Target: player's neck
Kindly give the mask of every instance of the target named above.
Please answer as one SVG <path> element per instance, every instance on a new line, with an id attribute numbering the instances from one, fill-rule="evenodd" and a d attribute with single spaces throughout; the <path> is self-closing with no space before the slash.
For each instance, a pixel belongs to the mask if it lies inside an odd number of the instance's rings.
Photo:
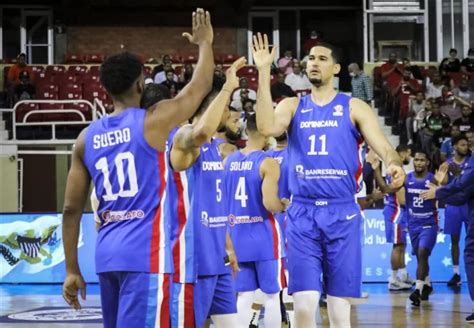
<path id="1" fill-rule="evenodd" d="M 457 153 L 455 153 L 453 158 L 455 163 L 461 164 L 463 163 L 466 157 L 466 156 L 461 155 Z"/>
<path id="2" fill-rule="evenodd" d="M 331 80 L 326 84 L 318 86 L 312 85 L 311 90 L 311 97 L 314 103 L 315 103 L 320 106 L 323 106 L 329 103 L 333 100 L 337 93 L 334 89 L 332 84 L 332 80 Z"/>
<path id="3" fill-rule="evenodd" d="M 421 172 L 419 172 L 419 173 L 415 171 L 415 178 L 419 179 L 423 179 L 427 176 L 428 172 L 426 169 L 425 171 Z"/>
<path id="4" fill-rule="evenodd" d="M 247 144 L 246 142 L 246 147 L 241 150 L 242 153 L 244 154 L 248 154 L 254 151 L 258 151 L 263 149 L 264 147 L 263 145 L 262 147 L 262 142 L 259 140 L 248 139 Z"/>
<path id="5" fill-rule="evenodd" d="M 135 100 L 135 99 L 132 98 L 130 99 L 118 101 L 119 100 L 113 100 L 114 107 L 114 111 L 112 114 L 112 115 L 121 113 L 127 109 L 132 108 L 138 108 L 139 106 Z"/>

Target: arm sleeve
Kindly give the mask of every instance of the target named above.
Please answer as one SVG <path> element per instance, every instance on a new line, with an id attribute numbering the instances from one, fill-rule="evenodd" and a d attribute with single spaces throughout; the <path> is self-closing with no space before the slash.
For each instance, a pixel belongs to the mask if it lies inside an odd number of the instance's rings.
<path id="1" fill-rule="evenodd" d="M 468 195 L 463 191 L 460 191 L 460 192 L 450 195 L 446 198 L 444 200 L 446 204 L 457 206 L 463 205 L 467 203 L 469 199 Z"/>

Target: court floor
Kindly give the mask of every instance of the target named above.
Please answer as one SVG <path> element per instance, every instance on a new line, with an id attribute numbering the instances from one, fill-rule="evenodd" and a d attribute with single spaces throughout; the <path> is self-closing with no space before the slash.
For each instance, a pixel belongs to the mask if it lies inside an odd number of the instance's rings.
<path id="1" fill-rule="evenodd" d="M 460 289 L 454 290 L 449 288 L 444 283 L 434 284 L 434 291 L 429 302 L 424 302 L 420 308 L 413 308 L 407 300 L 409 292 L 388 293 L 386 284 L 364 284 L 363 290 L 369 293 L 369 298 L 353 306 L 352 317 L 353 327 L 470 327 L 463 319 L 472 312 L 472 306 L 465 283 Z M 29 327 L 33 324 L 35 328 L 58 327 L 90 328 L 95 327 L 101 327 L 99 290 L 97 284 L 88 284 L 87 289 L 87 299 L 83 304 L 85 310 L 79 312 L 68 309 L 61 296 L 61 285 L 44 285 L 24 284 L 20 285 L 0 284 L 0 327 L 5 328 L 10 327 L 14 328 Z M 322 308 L 318 320 L 318 327 L 329 327 L 326 309 Z"/>

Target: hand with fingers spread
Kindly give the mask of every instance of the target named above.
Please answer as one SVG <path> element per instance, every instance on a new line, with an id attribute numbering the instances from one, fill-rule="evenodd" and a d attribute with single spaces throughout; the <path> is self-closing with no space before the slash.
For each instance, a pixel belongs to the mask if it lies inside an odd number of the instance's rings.
<path id="1" fill-rule="evenodd" d="M 436 190 L 440 187 L 432 183 L 431 182 L 428 186 L 429 189 L 425 191 L 423 191 L 420 195 L 423 200 L 431 200 L 436 198 Z"/>
<path id="2" fill-rule="evenodd" d="M 265 33 L 262 38 L 262 33 L 256 33 L 258 34 L 253 36 L 253 43 L 252 50 L 254 62 L 258 69 L 266 68 L 270 68 L 275 59 L 276 51 L 276 47 L 275 45 L 270 52 L 269 48 L 268 37 Z"/>
<path id="3" fill-rule="evenodd" d="M 240 57 L 240 58 L 233 62 L 233 63 L 227 70 L 225 74 L 226 74 L 226 81 L 223 87 L 223 89 L 230 90 L 231 92 L 237 88 L 239 87 L 239 77 L 237 76 L 237 72 L 238 70 L 246 65 L 246 58 L 244 57 Z"/>
<path id="4" fill-rule="evenodd" d="M 212 44 L 213 40 L 213 31 L 212 27 L 210 14 L 208 11 L 204 11 L 202 8 L 198 8 L 195 12 L 192 13 L 192 35 L 186 32 L 181 35 L 186 38 L 189 42 L 194 44 L 199 45 L 206 43 Z"/>
<path id="5" fill-rule="evenodd" d="M 438 185 L 443 183 L 444 182 L 445 182 L 448 172 L 449 168 L 449 166 L 447 162 L 442 163 L 439 168 L 435 173 L 434 178 Z"/>
<path id="6" fill-rule="evenodd" d="M 66 302 L 72 307 L 76 310 L 81 309 L 81 305 L 78 298 L 78 290 L 81 289 L 81 298 L 86 301 L 86 284 L 81 274 L 72 274 L 68 273 L 65 280 L 63 284 L 63 297 Z"/>

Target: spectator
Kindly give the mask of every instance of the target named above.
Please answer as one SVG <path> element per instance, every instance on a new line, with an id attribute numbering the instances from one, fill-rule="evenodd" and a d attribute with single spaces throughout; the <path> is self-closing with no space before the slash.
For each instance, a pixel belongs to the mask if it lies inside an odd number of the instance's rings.
<path id="1" fill-rule="evenodd" d="M 157 73 L 154 78 L 154 83 L 159 84 L 165 81 L 166 79 L 166 72 L 172 70 L 173 70 L 171 63 L 172 62 L 166 62 L 163 66 L 163 70 Z M 173 80 L 176 82 L 178 82 L 178 77 L 177 75 L 173 73 Z"/>
<path id="2" fill-rule="evenodd" d="M 238 100 L 242 98 L 241 95 L 242 90 L 246 90 L 247 93 L 248 91 L 248 98 L 253 99 L 251 100 L 256 100 L 256 91 L 251 89 L 249 89 L 248 80 L 246 77 L 241 77 L 239 80 L 239 88 L 233 92 L 232 99 L 234 100 Z"/>
<path id="3" fill-rule="evenodd" d="M 184 88 L 184 87 L 191 79 L 193 75 L 194 69 L 192 64 L 188 63 L 186 64 L 185 64 L 183 69 L 182 70 L 178 79 L 180 89 Z"/>
<path id="4" fill-rule="evenodd" d="M 423 76 L 422 76 L 420 68 L 416 65 L 412 65 L 409 59 L 407 58 L 403 58 L 402 62 L 405 68 L 411 72 L 415 80 L 423 80 Z"/>
<path id="5" fill-rule="evenodd" d="M 471 130 L 465 133 L 467 138 L 469 142 L 469 148 L 472 154 L 473 153 L 474 155 L 474 130 Z"/>
<path id="6" fill-rule="evenodd" d="M 246 117 L 249 117 L 247 116 L 255 113 L 255 103 L 257 102 L 251 99 L 247 98 L 242 103 L 243 110 L 246 115 Z"/>
<path id="7" fill-rule="evenodd" d="M 462 107 L 461 118 L 455 120 L 453 124 L 459 126 L 460 131 L 464 133 L 469 131 L 473 129 L 474 127 L 474 117 L 471 106 L 466 105 L 465 103 Z"/>
<path id="8" fill-rule="evenodd" d="M 440 64 L 439 67 L 440 72 L 443 70 L 447 72 L 459 72 L 460 70 L 461 63 L 459 59 L 457 57 L 457 53 L 458 53 L 456 49 L 452 48 L 449 53 L 449 57 L 443 59 Z"/>
<path id="9" fill-rule="evenodd" d="M 316 30 L 312 30 L 310 33 L 310 37 L 304 42 L 303 49 L 305 53 L 309 53 L 312 47 L 317 46 L 321 41 L 321 39 L 317 31 Z"/>
<path id="10" fill-rule="evenodd" d="M 441 76 L 439 72 L 433 72 L 432 74 L 432 78 L 427 77 L 426 84 L 426 98 L 434 98 L 434 99 L 438 98 L 442 96 L 442 90 L 444 86 Z"/>
<path id="11" fill-rule="evenodd" d="M 360 99 L 368 103 L 372 102 L 373 96 L 373 87 L 372 82 L 369 76 L 362 71 L 357 63 L 352 63 L 348 66 L 348 70 L 351 77 L 351 81 L 352 97 Z"/>
<path id="12" fill-rule="evenodd" d="M 440 109 L 440 105 L 439 101 L 433 101 L 431 109 L 431 113 L 428 114 L 424 120 L 422 125 L 422 129 L 420 132 L 420 137 L 422 149 L 427 152 L 432 153 L 434 147 L 439 147 L 440 140 L 443 136 L 443 128 L 450 125 L 450 121 L 449 117 L 441 113 Z"/>
<path id="13" fill-rule="evenodd" d="M 216 64 L 215 67 L 214 72 L 213 85 L 213 89 L 218 90 L 222 89 L 222 87 L 224 84 L 226 80 L 225 71 L 224 73 L 223 65 L 221 64 Z"/>
<path id="14" fill-rule="evenodd" d="M 470 90 L 469 89 L 469 81 L 465 79 L 462 79 L 458 87 L 454 88 L 452 91 L 455 96 L 461 98 L 467 102 L 470 103 L 474 101 L 474 92 Z"/>
<path id="15" fill-rule="evenodd" d="M 293 72 L 292 65 L 293 59 L 292 55 L 292 51 L 289 49 L 287 49 L 284 53 L 284 57 L 281 57 L 278 61 L 277 63 L 280 70 L 284 75 L 287 75 Z"/>
<path id="16" fill-rule="evenodd" d="M 156 66 L 154 68 L 151 75 L 154 80 L 156 76 L 159 73 L 164 71 L 164 65 L 169 64 L 171 67 L 172 63 L 171 59 L 169 55 L 163 55 L 161 62 L 161 64 L 159 64 Z"/>
<path id="17" fill-rule="evenodd" d="M 421 116 L 425 114 L 426 101 L 425 101 L 423 92 L 419 90 L 416 94 L 415 98 L 409 101 L 409 109 L 408 116 L 406 120 L 406 126 L 407 132 L 408 144 L 413 144 L 415 139 L 414 134 L 416 132 L 415 127 L 416 122 L 419 121 Z M 421 120 L 422 122 L 425 116 Z"/>
<path id="18" fill-rule="evenodd" d="M 291 87 L 284 83 L 285 77 L 285 75 L 281 72 L 280 71 L 277 75 L 277 80 L 271 87 L 271 91 L 272 101 L 277 102 L 283 98 L 290 97 L 295 97 L 296 93 L 291 89 Z"/>
<path id="19" fill-rule="evenodd" d="M 442 103 L 440 107 L 441 112 L 449 117 L 451 122 L 453 122 L 462 116 L 461 113 L 461 107 L 453 94 L 449 89 L 448 87 L 444 87 L 443 90 L 442 95 L 443 93 L 442 99 L 443 99 Z"/>
<path id="20" fill-rule="evenodd" d="M 398 63 L 398 58 L 396 53 L 392 52 L 389 56 L 389 60 L 381 66 L 381 72 L 382 78 L 387 86 L 389 90 L 396 87 L 399 83 L 402 78 L 403 74 L 403 65 Z"/>
<path id="21" fill-rule="evenodd" d="M 447 160 L 452 158 L 454 154 L 454 148 L 452 144 L 453 139 L 461 134 L 459 127 L 460 126 L 454 125 L 453 124 L 450 128 L 450 137 L 447 138 L 442 142 L 440 152 L 440 156 L 441 162 L 445 162 Z"/>
<path id="22" fill-rule="evenodd" d="M 8 83 L 13 86 L 20 84 L 20 73 L 24 71 L 26 71 L 27 72 L 29 77 L 31 77 L 30 81 L 32 82 L 33 78 L 33 72 L 31 67 L 26 64 L 26 56 L 24 53 L 20 53 L 17 57 L 17 63 L 10 67 L 10 68 L 8 72 Z"/>
<path id="23" fill-rule="evenodd" d="M 403 74 L 403 79 L 399 83 L 397 87 L 393 89 L 391 94 L 394 100 L 394 107 L 392 113 L 392 122 L 395 124 L 400 124 L 401 130 L 404 137 L 407 137 L 403 134 L 406 130 L 403 124 L 408 116 L 409 110 L 409 99 L 422 89 L 421 85 L 419 84 L 417 80 L 413 79 L 411 71 L 404 69 Z"/>
<path id="24" fill-rule="evenodd" d="M 462 66 L 466 67 L 466 71 L 469 72 L 474 72 L 474 48 L 470 48 L 468 51 L 468 53 L 467 57 L 462 60 L 461 65 Z"/>
<path id="25" fill-rule="evenodd" d="M 164 80 L 161 84 L 167 87 L 170 91 L 172 97 L 177 94 L 176 93 L 179 88 L 178 82 L 174 81 L 174 77 L 175 75 L 173 70 L 171 69 L 166 71 L 165 70 L 166 77 L 165 82 Z"/>
<path id="26" fill-rule="evenodd" d="M 240 98 L 236 99 L 233 99 L 230 106 L 239 111 L 242 112 L 244 108 L 244 104 L 248 99 L 255 101 L 256 99 L 257 98 L 254 99 L 250 98 L 250 90 L 246 88 L 244 88 L 238 90 L 240 95 Z M 243 113 L 242 116 L 244 116 Z"/>
<path id="27" fill-rule="evenodd" d="M 32 84 L 29 78 L 29 74 L 27 70 L 20 72 L 19 79 L 19 84 L 15 86 L 14 93 L 14 103 L 15 103 L 22 100 L 27 100 L 34 99 L 35 97 L 35 88 Z"/>
<path id="28" fill-rule="evenodd" d="M 301 63 L 297 60 L 293 61 L 293 72 L 289 74 L 285 77 L 285 84 L 289 85 L 293 91 L 306 90 L 311 89 L 311 84 L 307 76 L 302 70 Z"/>

